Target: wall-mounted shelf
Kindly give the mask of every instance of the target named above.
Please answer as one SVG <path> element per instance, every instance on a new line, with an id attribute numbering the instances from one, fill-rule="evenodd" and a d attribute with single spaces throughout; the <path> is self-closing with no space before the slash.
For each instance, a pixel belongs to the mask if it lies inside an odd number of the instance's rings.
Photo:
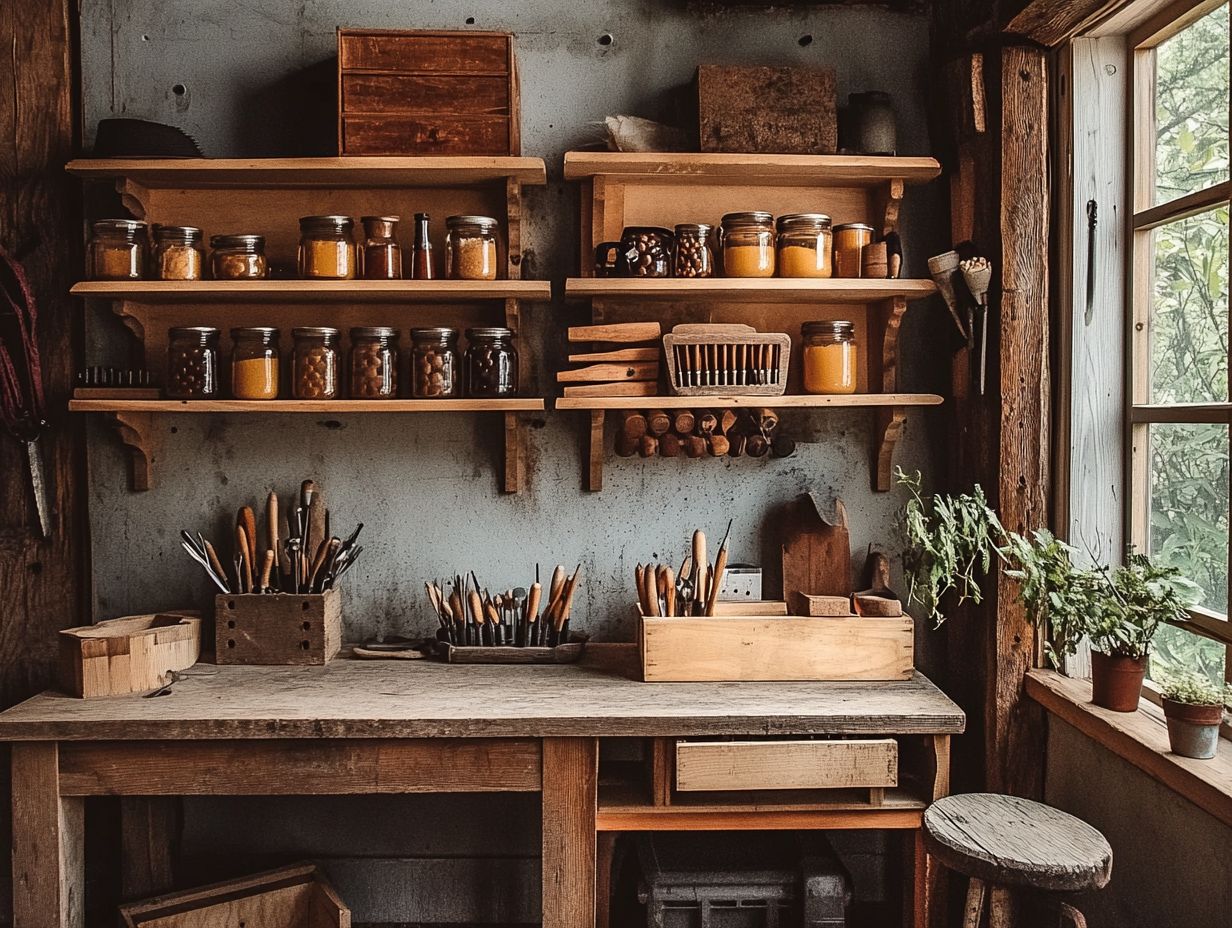
<path id="1" fill-rule="evenodd" d="M 694 408 L 799 408 L 808 409 L 931 406 L 940 405 L 944 398 L 935 394 L 887 394 L 754 396 L 740 395 L 718 396 L 653 396 L 645 397 L 611 396 L 561 397 L 555 400 L 555 408 L 561 410 L 619 410 L 648 408 L 669 409 Z"/>
<path id="2" fill-rule="evenodd" d="M 512 299 L 544 301 L 551 299 L 550 281 L 510 280 L 482 281 L 445 280 L 407 280 L 385 281 L 351 280 L 153 281 L 85 281 L 72 286 L 70 293 L 81 298 L 146 303 L 331 303 L 449 303 Z"/>
<path id="3" fill-rule="evenodd" d="M 388 414 L 470 412 L 495 412 L 544 411 L 545 401 L 541 398 L 482 399 L 419 399 L 363 400 L 240 400 L 96 399 L 70 399 L 69 410 L 75 412 L 117 412 L 159 414 L 317 414 L 336 415 L 381 413 Z"/>
<path id="4" fill-rule="evenodd" d="M 663 278 L 658 279 L 581 277 L 567 279 L 565 293 L 567 298 L 585 299 L 604 298 L 685 301 L 691 300 L 801 303 L 799 302 L 862 304 L 900 297 L 910 300 L 925 298 L 936 293 L 935 283 L 926 279 L 763 279 L 709 278 L 705 279 Z"/>
<path id="5" fill-rule="evenodd" d="M 940 174 L 940 163 L 931 157 L 910 157 L 728 153 L 627 153 L 576 151 L 565 154 L 564 172 L 566 180 L 581 180 L 598 176 L 627 179 L 643 183 L 682 184 L 723 182 L 741 185 L 830 186 L 872 187 L 893 180 L 919 184 L 933 179 Z"/>

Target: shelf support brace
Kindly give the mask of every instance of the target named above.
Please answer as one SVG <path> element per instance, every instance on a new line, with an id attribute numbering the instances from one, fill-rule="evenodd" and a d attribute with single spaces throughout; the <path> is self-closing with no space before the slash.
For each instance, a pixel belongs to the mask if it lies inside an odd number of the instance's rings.
<path id="1" fill-rule="evenodd" d="M 901 436 L 906 417 L 906 407 L 900 406 L 879 407 L 876 411 L 872 468 L 872 485 L 875 492 L 886 492 L 891 489 L 894 448 Z"/>
<path id="2" fill-rule="evenodd" d="M 900 207 L 904 192 L 904 181 L 900 179 L 892 179 L 875 188 L 874 199 L 874 217 L 880 224 L 881 237 L 898 230 Z"/>
<path id="3" fill-rule="evenodd" d="M 127 449 L 129 460 L 129 478 L 130 490 L 137 492 L 149 491 L 154 486 L 153 466 L 158 457 L 160 443 L 155 432 L 153 415 L 149 413 L 113 412 L 107 414 L 108 423 L 116 429 L 119 439 Z"/>
<path id="4" fill-rule="evenodd" d="M 522 421 L 516 412 L 505 412 L 504 417 L 504 456 L 502 492 L 515 495 L 520 492 L 522 486 L 524 467 L 523 436 Z"/>
<path id="5" fill-rule="evenodd" d="M 601 491 L 603 487 L 604 442 L 605 410 L 592 410 L 590 414 L 590 426 L 587 445 L 586 489 L 591 492 Z"/>

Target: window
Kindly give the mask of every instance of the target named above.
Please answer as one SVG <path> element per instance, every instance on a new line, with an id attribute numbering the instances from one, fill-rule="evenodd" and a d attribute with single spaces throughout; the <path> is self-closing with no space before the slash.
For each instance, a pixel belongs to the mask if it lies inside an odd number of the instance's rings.
<path id="1" fill-rule="evenodd" d="M 1203 588 L 1203 600 L 1186 624 L 1164 629 L 1156 641 L 1149 674 L 1154 679 L 1180 669 L 1196 670 L 1214 680 L 1232 680 L 1232 625 L 1229 621 L 1229 505 L 1232 398 L 1229 394 L 1229 4 L 1206 2 L 1171 4 L 1171 19 L 1149 21 L 1128 35 L 1126 49 L 1132 63 L 1127 94 L 1131 146 L 1127 165 L 1130 259 L 1126 283 L 1132 307 L 1126 369 L 1128 405 L 1128 539 L 1160 563 L 1176 566 Z"/>

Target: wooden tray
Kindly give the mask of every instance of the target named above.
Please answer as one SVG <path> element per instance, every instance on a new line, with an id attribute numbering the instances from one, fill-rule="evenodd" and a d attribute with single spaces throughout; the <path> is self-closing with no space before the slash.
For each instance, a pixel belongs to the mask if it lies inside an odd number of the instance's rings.
<path id="1" fill-rule="evenodd" d="M 480 646 L 458 646 L 446 641 L 436 641 L 436 654 L 448 663 L 461 664 L 565 664 L 579 661 L 589 637 L 583 634 L 574 634 L 568 643 L 552 647 Z"/>
<path id="2" fill-rule="evenodd" d="M 200 649 L 201 619 L 195 612 L 154 614 L 119 618 L 60 631 L 60 678 L 62 687 L 71 695 L 86 698 L 127 694 L 153 690 L 170 682 L 172 673 L 190 667 L 198 661 Z"/>
<path id="3" fill-rule="evenodd" d="M 791 351 L 791 337 L 784 333 L 761 333 L 744 324 L 697 324 L 676 326 L 663 340 L 668 370 L 668 385 L 673 395 L 686 396 L 742 395 L 777 396 L 785 394 Z M 760 372 L 762 377 L 767 382 L 758 382 Z"/>

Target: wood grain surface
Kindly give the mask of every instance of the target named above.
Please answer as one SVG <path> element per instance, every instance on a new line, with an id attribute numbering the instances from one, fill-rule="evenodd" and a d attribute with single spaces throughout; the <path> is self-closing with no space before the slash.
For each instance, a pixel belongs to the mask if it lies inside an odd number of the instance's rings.
<path id="1" fill-rule="evenodd" d="M 862 739 L 858 740 L 743 741 L 682 741 L 676 745 L 676 787 L 682 791 L 834 789 L 896 786 L 898 782 L 898 745 L 895 739 Z"/>
<path id="2" fill-rule="evenodd" d="M 596 824 L 598 769 L 598 742 L 591 738 L 551 738 L 543 742 L 542 852 L 542 928 L 591 928 L 595 921 L 596 883 Z"/>

